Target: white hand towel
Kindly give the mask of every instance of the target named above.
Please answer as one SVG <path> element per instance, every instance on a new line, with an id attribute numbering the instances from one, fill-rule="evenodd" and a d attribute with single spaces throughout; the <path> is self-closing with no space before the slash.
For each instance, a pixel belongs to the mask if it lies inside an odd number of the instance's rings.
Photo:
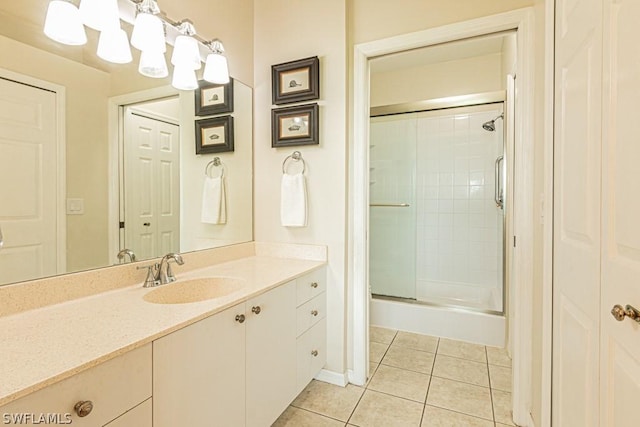
<path id="1" fill-rule="evenodd" d="M 202 197 L 202 203 L 201 220 L 203 223 L 214 224 L 226 224 L 226 199 L 224 177 L 217 177 L 213 178 L 206 176 L 204 181 Z"/>
<path id="2" fill-rule="evenodd" d="M 285 173 L 282 178 L 281 189 L 281 222 L 282 226 L 291 227 L 303 227 L 307 225 L 307 194 L 304 174 L 300 173 L 291 175 Z"/>

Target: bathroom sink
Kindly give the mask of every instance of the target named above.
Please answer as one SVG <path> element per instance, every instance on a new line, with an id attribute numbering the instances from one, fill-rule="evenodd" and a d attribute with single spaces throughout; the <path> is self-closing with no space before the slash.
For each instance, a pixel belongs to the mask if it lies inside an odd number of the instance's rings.
<path id="1" fill-rule="evenodd" d="M 157 304 L 178 304 L 198 302 L 221 297 L 228 295 L 242 288 L 246 284 L 243 280 L 221 277 L 212 277 L 210 278 L 202 278 L 180 281 L 174 283 L 163 285 L 147 293 L 143 298 L 145 301 Z"/>

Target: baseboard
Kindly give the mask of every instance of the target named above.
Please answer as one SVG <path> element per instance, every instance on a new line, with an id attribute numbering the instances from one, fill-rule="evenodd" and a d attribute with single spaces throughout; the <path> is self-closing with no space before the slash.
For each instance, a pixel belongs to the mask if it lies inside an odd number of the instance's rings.
<path id="1" fill-rule="evenodd" d="M 321 381 L 340 386 L 344 387 L 349 383 L 346 373 L 340 373 L 323 369 L 316 375 L 315 379 Z"/>

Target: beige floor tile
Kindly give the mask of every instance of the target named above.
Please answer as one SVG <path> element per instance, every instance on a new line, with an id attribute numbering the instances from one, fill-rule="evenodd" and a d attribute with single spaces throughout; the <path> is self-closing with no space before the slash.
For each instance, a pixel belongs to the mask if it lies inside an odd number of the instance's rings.
<path id="1" fill-rule="evenodd" d="M 432 370 L 435 354 L 394 345 L 390 347 L 381 363 L 381 364 L 398 368 L 405 369 L 430 375 Z"/>
<path id="2" fill-rule="evenodd" d="M 349 421 L 350 424 L 361 427 L 403 427 L 420 426 L 421 418 L 423 409 L 423 405 L 419 403 L 388 395 L 370 390 L 366 390 L 361 400 Z"/>
<path id="3" fill-rule="evenodd" d="M 369 332 L 370 336 L 370 341 L 386 344 L 391 344 L 391 343 L 396 335 L 397 331 L 392 329 L 385 328 L 374 326 L 370 326 Z"/>
<path id="4" fill-rule="evenodd" d="M 438 345 L 438 338 L 430 336 L 400 331 L 397 334 L 392 344 L 413 349 L 435 353 Z"/>
<path id="5" fill-rule="evenodd" d="M 504 424 L 511 426 L 515 425 L 512 419 L 512 402 L 511 393 L 501 391 L 497 390 L 492 390 L 493 404 L 495 419 L 496 422 Z"/>
<path id="6" fill-rule="evenodd" d="M 421 427 L 493 427 L 493 422 L 479 418 L 427 405 L 424 412 Z"/>
<path id="7" fill-rule="evenodd" d="M 368 389 L 377 391 L 411 400 L 417 401 L 424 403 L 426 398 L 427 392 L 429 386 L 430 376 L 428 375 L 389 366 L 381 365 L 376 372 L 369 384 Z"/>
<path id="8" fill-rule="evenodd" d="M 512 367 L 512 361 L 508 354 L 506 349 L 499 348 L 493 347 L 487 347 L 487 355 L 489 364 L 508 367 Z"/>
<path id="9" fill-rule="evenodd" d="M 440 341 L 438 348 L 438 354 L 439 354 L 466 359 L 478 362 L 487 362 L 486 355 L 486 351 L 484 346 L 470 343 L 442 338 Z"/>
<path id="10" fill-rule="evenodd" d="M 369 376 L 365 385 L 365 387 L 367 387 L 379 366 L 379 364 L 370 362 L 370 365 Z"/>
<path id="11" fill-rule="evenodd" d="M 436 377 L 432 377 L 426 403 L 430 405 L 446 409 L 493 421 L 493 413 L 491 405 L 491 400 L 490 389 L 483 387 L 440 378 Z"/>
<path id="12" fill-rule="evenodd" d="M 388 344 L 384 344 L 375 342 L 370 342 L 369 345 L 370 353 L 369 358 L 370 356 L 370 362 L 379 363 L 382 359 L 389 346 Z"/>
<path id="13" fill-rule="evenodd" d="M 491 388 L 503 391 L 511 392 L 512 378 L 512 369 L 509 367 L 505 367 L 493 365 L 489 365 L 489 369 L 491 384 Z"/>
<path id="14" fill-rule="evenodd" d="M 343 427 L 345 423 L 311 412 L 290 406 L 285 411 L 271 427 Z"/>
<path id="15" fill-rule="evenodd" d="M 436 357 L 432 375 L 443 378 L 469 383 L 480 386 L 489 387 L 489 378 L 487 364 L 438 354 Z"/>
<path id="16" fill-rule="evenodd" d="M 308 410 L 313 412 L 346 422 L 356 406 L 365 389 L 349 384 L 345 388 L 314 380 L 299 394 L 292 404 L 295 407 Z"/>

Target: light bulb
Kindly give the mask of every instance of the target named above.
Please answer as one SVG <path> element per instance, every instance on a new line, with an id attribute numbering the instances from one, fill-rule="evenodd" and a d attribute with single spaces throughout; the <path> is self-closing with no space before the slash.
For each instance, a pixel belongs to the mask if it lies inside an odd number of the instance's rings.
<path id="1" fill-rule="evenodd" d="M 79 9 L 82 22 L 87 26 L 98 31 L 103 31 L 112 28 L 120 26 L 118 4 L 118 0 L 82 0 Z"/>
<path id="2" fill-rule="evenodd" d="M 127 35 L 125 31 L 119 27 L 116 29 L 108 29 L 101 31 L 97 51 L 97 55 L 101 58 L 109 62 L 120 64 L 130 63 L 132 60 L 132 55 Z"/>
<path id="3" fill-rule="evenodd" d="M 190 66 L 180 65 L 176 65 L 173 71 L 172 86 L 177 89 L 182 90 L 194 90 L 198 88 L 198 83 L 195 71 Z"/>
<path id="4" fill-rule="evenodd" d="M 45 35 L 55 41 L 69 45 L 86 45 L 87 39 L 78 8 L 74 4 L 61 0 L 53 0 L 49 3 L 44 28 Z"/>
<path id="5" fill-rule="evenodd" d="M 201 68 L 201 61 L 198 43 L 196 39 L 187 35 L 181 35 L 176 37 L 171 61 L 174 66 L 182 66 L 187 67 L 193 70 L 197 70 Z"/>
<path id="6" fill-rule="evenodd" d="M 224 84 L 229 83 L 230 79 L 228 69 L 227 58 L 220 53 L 212 52 L 207 57 L 207 58 L 203 75 L 203 79 L 214 84 Z"/>
<path id="7" fill-rule="evenodd" d="M 156 16 L 150 13 L 141 12 L 136 16 L 134 27 L 131 38 L 131 45 L 141 51 L 166 52 L 166 46 L 163 22 Z"/>
<path id="8" fill-rule="evenodd" d="M 163 78 L 168 76 L 168 70 L 165 58 L 163 52 L 151 51 L 142 51 L 140 56 L 139 73 L 145 76 L 155 78 Z"/>

